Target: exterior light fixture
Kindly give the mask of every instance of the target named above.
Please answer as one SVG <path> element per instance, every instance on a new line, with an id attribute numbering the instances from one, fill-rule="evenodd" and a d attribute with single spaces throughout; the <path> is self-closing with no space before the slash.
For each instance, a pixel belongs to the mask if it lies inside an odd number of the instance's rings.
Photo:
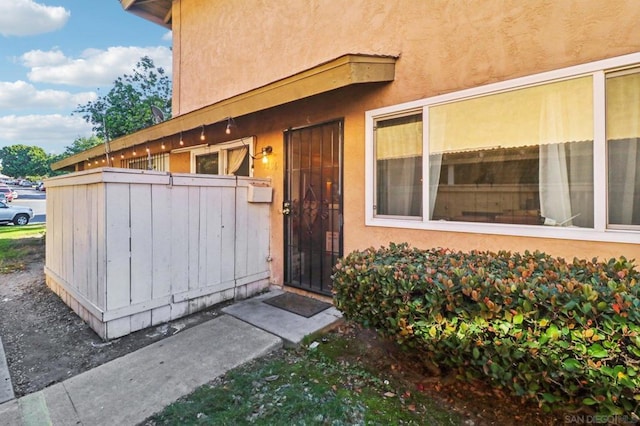
<path id="1" fill-rule="evenodd" d="M 264 164 L 268 164 L 268 154 L 269 156 L 272 152 L 272 147 L 270 146 L 266 146 L 262 148 L 261 153 L 262 163 Z"/>

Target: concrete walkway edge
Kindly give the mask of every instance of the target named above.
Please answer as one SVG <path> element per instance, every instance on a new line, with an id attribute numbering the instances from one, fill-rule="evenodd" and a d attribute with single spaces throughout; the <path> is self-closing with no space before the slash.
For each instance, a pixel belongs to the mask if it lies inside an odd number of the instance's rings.
<path id="1" fill-rule="evenodd" d="M 14 392 L 7 363 L 3 346 L 1 338 L 0 339 L 0 404 L 1 404 L 14 398 Z"/>
<path id="2" fill-rule="evenodd" d="M 181 397 L 222 375 L 226 372 L 251 360 L 265 355 L 283 346 L 283 341 L 278 337 L 228 315 L 224 315 L 186 330 L 43 390 L 0 405 L 0 424 L 5 425 L 136 425 Z"/>

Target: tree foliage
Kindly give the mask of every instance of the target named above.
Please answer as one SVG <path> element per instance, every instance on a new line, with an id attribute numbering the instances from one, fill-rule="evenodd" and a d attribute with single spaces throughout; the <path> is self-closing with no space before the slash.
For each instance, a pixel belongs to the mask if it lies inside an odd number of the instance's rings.
<path id="1" fill-rule="evenodd" d="M 114 86 L 107 94 L 85 104 L 78 106 L 74 113 L 80 113 L 86 122 L 93 125 L 93 130 L 100 139 L 109 140 L 133 133 L 154 124 L 151 106 L 159 108 L 167 119 L 171 115 L 171 82 L 163 68 L 156 68 L 151 58 L 145 56 L 140 59 L 131 75 L 127 74 L 117 78 L 114 82 Z"/>
<path id="2" fill-rule="evenodd" d="M 50 156 L 40 147 L 17 144 L 0 148 L 0 157 L 3 167 L 3 173 L 7 175 L 16 177 L 21 176 L 45 176 L 49 174 L 50 170 L 49 166 L 50 162 Z"/>
<path id="3" fill-rule="evenodd" d="M 91 136 L 89 137 L 80 137 L 75 140 L 71 145 L 65 147 L 65 151 L 61 155 L 62 158 L 76 154 L 87 150 L 104 142 L 102 139 L 96 136 Z"/>

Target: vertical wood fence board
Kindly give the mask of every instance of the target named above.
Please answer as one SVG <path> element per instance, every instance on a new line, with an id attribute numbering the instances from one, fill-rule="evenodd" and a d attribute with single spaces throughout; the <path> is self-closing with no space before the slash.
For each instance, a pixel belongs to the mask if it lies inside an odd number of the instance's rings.
<path id="1" fill-rule="evenodd" d="M 172 293 L 180 292 L 188 290 L 188 269 L 189 265 L 188 240 L 188 234 L 189 224 L 188 220 L 189 188 L 185 187 L 174 187 L 169 191 L 172 193 L 171 200 L 171 218 L 172 222 L 170 227 L 171 237 L 171 281 Z"/>
<path id="2" fill-rule="evenodd" d="M 266 262 L 266 257 L 263 250 L 261 250 L 260 244 L 262 235 L 261 234 L 261 229 L 263 225 L 264 216 L 261 214 L 264 206 L 257 205 L 253 203 L 248 203 L 247 206 L 248 213 L 246 218 L 257 218 L 257 220 L 247 220 L 247 224 L 248 234 L 255 246 L 255 250 L 247 250 L 246 255 L 247 268 L 246 273 L 248 275 L 252 275 L 256 273 L 264 271 Z"/>
<path id="3" fill-rule="evenodd" d="M 205 223 L 206 227 L 201 234 L 201 245 L 199 265 L 200 273 L 201 277 L 199 287 L 206 287 L 220 282 L 220 228 L 221 224 L 220 213 L 220 194 L 221 192 L 219 188 L 204 188 L 204 195 L 201 211 L 201 223 Z"/>
<path id="4" fill-rule="evenodd" d="M 95 184 L 96 200 L 96 212 L 94 216 L 96 221 L 97 249 L 97 277 L 96 284 L 97 298 L 94 303 L 103 310 L 107 310 L 107 267 L 108 257 L 106 251 L 107 247 L 106 241 L 107 237 L 106 232 L 106 186 L 102 184 Z"/>
<path id="5" fill-rule="evenodd" d="M 217 210 L 217 206 L 212 206 L 210 200 L 211 188 L 201 187 L 200 190 L 200 205 L 198 223 L 199 221 L 198 242 L 198 251 L 195 256 L 197 259 L 197 282 L 191 284 L 195 284 L 195 288 L 202 288 L 207 286 L 207 265 L 208 252 L 210 248 L 207 240 L 208 238 L 208 230 L 213 225 L 208 222 L 211 215 L 215 214 L 215 210 Z M 194 288 L 192 285 L 190 288 Z"/>
<path id="6" fill-rule="evenodd" d="M 235 188 L 221 188 L 221 239 L 220 278 L 222 282 L 233 280 L 236 278 L 235 264 L 236 253 L 235 248 L 235 241 L 237 229 L 236 226 L 236 216 L 237 212 L 235 208 Z"/>
<path id="7" fill-rule="evenodd" d="M 74 240 L 75 236 L 73 231 L 74 204 L 73 194 L 74 192 L 73 187 L 66 187 L 62 189 L 62 198 L 68 201 L 64 206 L 64 214 L 62 218 L 65 238 L 63 240 L 63 275 L 62 275 L 71 286 L 75 288 L 76 286 L 73 280 L 73 259 L 75 255 L 73 248 Z"/>
<path id="8" fill-rule="evenodd" d="M 171 294 L 171 270 L 172 266 L 171 247 L 173 243 L 171 230 L 175 223 L 173 222 L 170 197 L 175 191 L 159 185 L 152 185 L 152 239 L 153 249 L 152 292 L 152 298 L 167 296 Z"/>
<path id="9" fill-rule="evenodd" d="M 86 186 L 86 201 L 87 213 L 86 218 L 87 222 L 88 246 L 86 254 L 87 262 L 87 284 L 86 295 L 89 300 L 96 302 L 98 298 L 98 264 L 99 260 L 98 253 L 98 227 L 102 222 L 98 222 L 98 208 L 97 195 L 98 185 L 95 184 Z"/>
<path id="10" fill-rule="evenodd" d="M 270 252 L 271 232 L 271 211 L 270 206 L 264 205 L 261 209 L 261 214 L 259 215 L 260 231 L 260 236 L 257 250 L 260 251 L 259 259 L 261 260 L 263 269 L 257 272 L 265 271 L 270 272 L 271 263 L 267 260 L 271 258 Z"/>
<path id="11" fill-rule="evenodd" d="M 128 306 L 130 302 L 130 279 L 131 275 L 130 260 L 130 237 L 129 212 L 130 200 L 128 184 L 108 183 L 105 196 L 107 208 L 105 217 L 106 225 L 106 250 L 107 264 L 106 275 L 107 279 L 106 300 L 106 306 L 107 310 Z"/>
<path id="12" fill-rule="evenodd" d="M 247 192 L 246 187 L 240 187 L 236 189 L 235 206 L 236 213 L 235 220 L 236 225 L 235 240 L 235 250 L 236 254 L 235 263 L 235 277 L 237 278 L 246 276 L 248 268 L 247 261 L 248 260 L 247 253 L 249 249 L 250 243 L 249 239 L 256 237 L 250 234 L 248 227 L 248 211 Z"/>
<path id="13" fill-rule="evenodd" d="M 188 289 L 198 288 L 199 278 L 199 247 L 201 229 L 200 224 L 200 210 L 202 206 L 200 197 L 201 187 L 189 187 L 189 198 L 188 205 L 184 207 L 188 208 L 188 231 L 186 236 L 188 240 Z"/>
<path id="14" fill-rule="evenodd" d="M 152 241 L 152 221 L 151 214 L 152 210 L 151 195 L 151 185 L 147 184 L 130 184 L 130 191 L 131 254 L 131 282 L 130 297 L 131 303 L 137 303 L 151 300 L 153 260 Z"/>
<path id="15" fill-rule="evenodd" d="M 70 257 L 73 263 L 72 274 L 74 286 L 79 293 L 83 294 L 87 294 L 88 290 L 88 263 L 90 262 L 89 249 L 89 221 L 88 217 L 89 211 L 87 207 L 87 186 L 72 186 L 73 194 L 73 199 L 71 201 L 74 205 L 73 215 L 71 218 L 74 230 L 73 235 L 73 253 L 82 253 L 85 255 L 75 255 Z"/>

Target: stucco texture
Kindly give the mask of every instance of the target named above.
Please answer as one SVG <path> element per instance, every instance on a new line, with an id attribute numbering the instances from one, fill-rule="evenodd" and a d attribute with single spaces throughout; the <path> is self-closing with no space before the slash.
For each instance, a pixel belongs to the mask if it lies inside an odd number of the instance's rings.
<path id="1" fill-rule="evenodd" d="M 640 2 L 615 0 L 486 0 L 480 1 L 442 0 L 308 0 L 176 0 L 173 7 L 174 65 L 174 116 L 181 115 L 295 74 L 348 53 L 359 53 L 396 56 L 395 80 L 391 83 L 353 86 L 236 118 L 240 135 L 256 135 L 258 152 L 262 146 L 271 145 L 274 151 L 266 168 L 256 161 L 254 176 L 271 178 L 275 189 L 271 218 L 272 282 L 283 283 L 283 221 L 281 212 L 284 172 L 283 129 L 338 119 L 344 120 L 344 251 L 405 241 L 416 247 L 446 247 L 465 250 L 542 250 L 561 257 L 604 258 L 622 256 L 640 260 L 640 245 L 448 232 L 427 231 L 365 226 L 365 111 L 490 83 L 640 51 Z"/>

